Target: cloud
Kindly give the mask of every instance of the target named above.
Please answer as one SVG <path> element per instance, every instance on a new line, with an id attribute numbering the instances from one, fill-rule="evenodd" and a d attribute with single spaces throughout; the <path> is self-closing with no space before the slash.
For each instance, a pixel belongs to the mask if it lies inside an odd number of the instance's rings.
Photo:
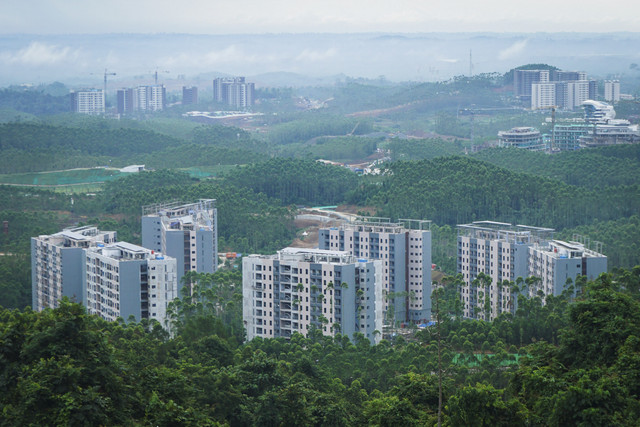
<path id="1" fill-rule="evenodd" d="M 438 58 L 437 61 L 439 62 L 452 63 L 456 63 L 460 61 L 458 59 L 446 58 Z"/>
<path id="2" fill-rule="evenodd" d="M 337 54 L 337 50 L 334 48 L 330 48 L 323 52 L 321 51 L 316 51 L 305 49 L 295 58 L 296 61 L 309 62 L 313 62 L 322 61 L 333 57 Z"/>
<path id="3" fill-rule="evenodd" d="M 498 57 L 501 61 L 517 55 L 524 50 L 529 40 L 526 39 L 516 42 L 507 48 L 500 51 Z"/>
<path id="4" fill-rule="evenodd" d="M 38 42 L 32 42 L 29 46 L 14 53 L 6 53 L 1 56 L 7 64 L 18 64 L 34 66 L 45 65 L 53 65 L 58 63 L 62 63 L 78 59 L 78 52 L 68 47 L 61 47 L 54 45 L 49 45 Z"/>

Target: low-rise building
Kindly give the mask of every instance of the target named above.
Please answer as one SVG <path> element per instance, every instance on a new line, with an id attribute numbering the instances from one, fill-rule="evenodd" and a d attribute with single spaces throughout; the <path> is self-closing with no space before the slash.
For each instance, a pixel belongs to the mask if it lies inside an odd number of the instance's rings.
<path id="1" fill-rule="evenodd" d="M 502 147 L 510 147 L 521 148 L 533 151 L 544 151 L 546 148 L 540 131 L 532 127 L 517 127 L 507 131 L 502 131 L 498 132 L 499 146 Z"/>

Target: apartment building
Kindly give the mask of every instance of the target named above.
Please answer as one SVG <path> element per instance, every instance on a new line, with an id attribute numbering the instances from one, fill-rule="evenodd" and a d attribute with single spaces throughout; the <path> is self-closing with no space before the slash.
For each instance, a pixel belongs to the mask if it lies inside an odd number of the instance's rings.
<path id="1" fill-rule="evenodd" d="M 118 114 L 129 114 L 140 111 L 160 111 L 164 109 L 166 105 L 166 89 L 164 85 L 145 85 L 132 88 L 124 88 L 118 89 L 116 94 L 117 102 L 116 106 Z"/>
<path id="2" fill-rule="evenodd" d="M 105 95 L 103 90 L 93 89 L 87 89 L 89 90 L 71 91 L 70 98 L 71 111 L 76 113 L 94 115 L 105 114 Z"/>
<path id="3" fill-rule="evenodd" d="M 87 226 L 66 229 L 51 235 L 43 235 L 31 238 L 32 310 L 41 311 L 46 308 L 56 308 L 62 298 L 66 296 L 72 301 L 81 302 L 83 297 L 84 276 L 82 274 L 82 265 L 84 261 L 84 250 L 99 244 L 109 244 L 116 241 L 116 231 L 101 231 L 92 226 Z"/>
<path id="4" fill-rule="evenodd" d="M 176 259 L 139 246 L 124 242 L 105 244 L 87 248 L 82 266 L 82 274 L 85 279 L 85 291 L 83 295 L 83 302 L 89 314 L 95 314 L 109 321 L 114 321 L 119 317 L 126 319 L 133 315 L 138 322 L 142 319 L 155 319 L 167 328 L 167 304 L 178 296 L 176 268 Z"/>
<path id="5" fill-rule="evenodd" d="M 198 88 L 195 86 L 189 87 L 183 86 L 182 91 L 182 105 L 193 105 L 198 103 Z"/>
<path id="6" fill-rule="evenodd" d="M 605 101 L 609 102 L 616 103 L 620 100 L 620 82 L 617 80 L 605 80 L 604 83 L 604 97 Z"/>
<path id="7" fill-rule="evenodd" d="M 163 253 L 178 260 L 177 269 L 177 276 L 179 291 L 182 287 L 181 280 L 184 274 L 191 271 L 201 273 L 214 273 L 217 269 L 218 263 L 217 212 L 214 199 L 201 199 L 193 203 L 174 202 L 150 205 L 142 207 L 142 247 Z"/>
<path id="8" fill-rule="evenodd" d="M 545 295 L 560 295 L 563 291 L 568 280 L 575 282 L 576 277 L 580 275 L 585 276 L 590 280 L 607 271 L 607 257 L 598 251 L 589 250 L 583 243 L 554 240 L 547 242 L 541 242 L 529 247 L 529 257 L 528 266 L 529 276 L 540 278 L 540 282 L 529 288 L 529 296 L 535 296 L 540 290 Z"/>
<path id="9" fill-rule="evenodd" d="M 430 221 L 416 220 L 401 220 L 392 223 L 389 218 L 363 217 L 336 227 L 319 229 L 319 249 L 345 251 L 356 257 L 382 261 L 382 278 L 383 288 L 386 295 L 384 309 L 389 323 L 412 322 L 423 322 L 431 319 L 431 268 L 432 262 Z"/>
<path id="10" fill-rule="evenodd" d="M 286 248 L 273 255 L 251 255 L 243 258 L 243 318 L 248 340 L 258 337 L 268 338 L 281 337 L 289 338 L 295 331 L 306 336 L 312 329 L 321 330 L 324 335 L 342 334 L 351 338 L 358 331 L 374 343 L 379 342 L 383 326 L 383 301 L 382 260 L 359 259 L 344 251 L 292 248 Z"/>
<path id="11" fill-rule="evenodd" d="M 512 312 L 516 307 L 516 301 L 509 284 L 502 285 L 503 282 L 513 282 L 519 277 L 525 278 L 529 276 L 529 248 L 536 243 L 548 241 L 553 233 L 552 229 L 534 227 L 489 221 L 479 221 L 469 224 L 458 225 L 457 252 L 457 272 L 462 274 L 465 285 L 461 289 L 464 316 L 471 318 L 493 319 L 503 312 Z M 484 273 L 481 277 L 487 280 L 479 280 L 480 273 Z"/>
<path id="12" fill-rule="evenodd" d="M 255 83 L 245 82 L 245 77 L 233 77 L 229 78 L 215 78 L 213 82 L 213 86 L 214 102 L 223 103 L 238 109 L 244 109 L 249 108 L 254 105 Z"/>

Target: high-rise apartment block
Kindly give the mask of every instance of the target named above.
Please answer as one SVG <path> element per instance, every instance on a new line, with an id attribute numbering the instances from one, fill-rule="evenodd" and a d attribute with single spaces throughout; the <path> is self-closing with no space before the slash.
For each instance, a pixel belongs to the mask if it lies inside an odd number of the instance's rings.
<path id="1" fill-rule="evenodd" d="M 176 259 L 130 243 L 120 242 L 106 245 L 99 245 L 88 248 L 85 252 L 82 274 L 85 279 L 85 291 L 83 295 L 83 302 L 89 314 L 95 314 L 109 321 L 114 321 L 119 317 L 126 319 L 133 315 L 137 321 L 144 319 L 154 319 L 165 325 L 166 315 L 168 303 L 178 296 L 176 269 Z"/>
<path id="2" fill-rule="evenodd" d="M 345 251 L 356 257 L 382 261 L 382 281 L 386 299 L 384 310 L 389 321 L 404 322 L 419 322 L 428 321 L 431 317 L 431 242 L 430 221 L 404 220 L 394 223 L 387 218 L 366 217 L 350 223 L 346 223 L 341 226 L 319 230 L 319 249 Z"/>
<path id="3" fill-rule="evenodd" d="M 105 95 L 103 90 L 89 89 L 90 90 L 72 91 L 70 94 L 71 111 L 76 113 L 94 115 L 105 114 Z"/>
<path id="4" fill-rule="evenodd" d="M 252 255 L 243 258 L 243 316 L 248 340 L 258 337 L 270 338 L 279 337 L 289 338 L 295 331 L 306 336 L 312 329 L 321 330 L 324 335 L 342 334 L 352 338 L 357 331 L 375 343 L 379 342 L 383 326 L 383 302 L 382 260 L 359 259 L 344 251 L 291 248 L 285 248 L 276 255 Z"/>
<path id="5" fill-rule="evenodd" d="M 177 280 L 181 289 L 181 280 L 186 272 L 211 273 L 216 271 L 218 262 L 217 249 L 217 212 L 214 199 L 202 199 L 194 203 L 185 204 L 180 202 L 150 205 L 142 208 L 142 246 L 168 255 L 178 260 L 177 271 Z"/>
<path id="6" fill-rule="evenodd" d="M 213 82 L 213 91 L 214 101 L 220 103 L 224 103 L 239 109 L 244 109 L 249 108 L 254 105 L 254 100 L 255 84 L 246 82 L 244 77 L 235 77 L 233 78 L 216 78 Z"/>
<path id="7" fill-rule="evenodd" d="M 581 106 L 583 102 L 589 99 L 595 99 L 597 95 L 597 85 L 595 80 L 588 80 L 586 73 L 574 71 L 551 70 L 514 70 L 514 95 L 525 103 L 530 103 L 532 109 L 544 108 L 553 106 L 564 109 L 571 110 Z"/>
<path id="8" fill-rule="evenodd" d="M 589 250 L 584 244 L 577 242 L 566 242 L 558 240 L 536 244 L 529 248 L 529 276 L 533 276 L 541 279 L 535 286 L 529 289 L 530 296 L 536 296 L 538 291 L 542 291 L 544 295 L 560 295 L 563 291 L 568 280 L 574 281 L 578 275 L 585 276 L 590 280 L 607 271 L 607 257 L 598 251 Z"/>
<path id="9" fill-rule="evenodd" d="M 183 86 L 182 91 L 182 105 L 193 105 L 198 103 L 198 90 L 196 86 L 189 87 Z"/>
<path id="10" fill-rule="evenodd" d="M 166 310 L 169 302 L 177 297 L 178 291 L 176 259 L 126 242 L 116 242 L 116 231 L 101 231 L 92 226 L 67 229 L 55 234 L 31 238 L 32 285 L 32 306 L 34 310 L 40 311 L 46 308 L 56 308 L 63 296 L 84 305 L 89 313 L 98 315 L 111 322 L 121 316 L 126 319 L 133 315 L 137 321 L 144 319 L 155 319 L 166 327 Z"/>
<path id="11" fill-rule="evenodd" d="M 112 243 L 116 241 L 116 231 L 101 231 L 91 226 L 66 229 L 52 235 L 42 235 L 31 239 L 32 308 L 38 312 L 46 308 L 57 308 L 60 299 L 65 296 L 79 303 L 83 300 L 85 279 L 81 269 L 84 262 L 84 251 L 88 248 Z"/>
<path id="12" fill-rule="evenodd" d="M 604 82 L 604 97 L 605 101 L 610 102 L 617 103 L 620 99 L 620 82 L 617 80 L 608 80 Z"/>
<path id="13" fill-rule="evenodd" d="M 164 109 L 166 105 L 166 89 L 164 85 L 149 85 L 145 86 L 139 86 L 135 88 L 123 88 L 117 90 L 117 110 L 118 114 L 130 114 L 136 111 L 160 111 Z"/>
<path id="14" fill-rule="evenodd" d="M 552 240 L 553 229 L 486 221 L 479 221 L 470 224 L 458 225 L 457 273 L 461 273 L 465 284 L 461 290 L 464 316 L 472 318 L 492 319 L 504 312 L 512 312 L 516 309 L 517 295 L 513 293 L 511 286 L 519 277 L 524 278 L 535 276 L 543 279 L 539 288 L 546 295 L 558 295 L 569 277 L 574 281 L 578 274 L 585 274 L 592 278 L 606 271 L 606 256 L 586 249 L 582 245 Z M 533 296 L 538 291 L 529 289 Z M 573 264 L 561 261 L 571 259 Z"/>

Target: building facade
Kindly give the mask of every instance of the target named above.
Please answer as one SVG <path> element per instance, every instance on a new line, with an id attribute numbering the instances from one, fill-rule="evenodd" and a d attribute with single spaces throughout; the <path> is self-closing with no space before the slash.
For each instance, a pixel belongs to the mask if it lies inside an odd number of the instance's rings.
<path id="1" fill-rule="evenodd" d="M 432 263 L 430 221 L 404 220 L 394 223 L 387 218 L 367 217 L 336 227 L 319 230 L 319 249 L 345 251 L 356 257 L 382 261 L 382 274 L 383 288 L 386 295 L 384 309 L 389 323 L 408 322 L 420 323 L 431 320 L 431 267 Z"/>
<path id="2" fill-rule="evenodd" d="M 116 231 L 101 231 L 92 226 L 86 226 L 67 229 L 52 235 L 43 235 L 31 238 L 32 309 L 36 311 L 41 311 L 46 308 L 56 308 L 62 298 L 66 296 L 72 301 L 81 302 L 84 294 L 84 277 L 82 273 L 82 265 L 84 261 L 84 250 L 91 247 L 113 243 L 116 239 Z"/>
<path id="3" fill-rule="evenodd" d="M 379 343 L 383 325 L 383 303 L 382 262 L 356 258 L 344 251 L 331 251 L 315 249 L 285 248 L 276 255 L 251 255 L 243 258 L 243 318 L 248 340 L 258 337 L 269 338 L 282 337 L 289 338 L 295 331 L 306 336 L 312 329 L 321 330 L 324 335 L 333 335 L 340 333 L 353 339 L 355 333 L 361 333 L 372 342 Z"/>
<path id="4" fill-rule="evenodd" d="M 548 241 L 553 233 L 552 229 L 541 228 L 488 221 L 478 221 L 470 224 L 458 225 L 457 252 L 457 272 L 461 273 L 465 284 L 461 290 L 464 316 L 470 318 L 493 319 L 503 312 L 513 312 L 516 307 L 516 301 L 509 282 L 513 282 L 519 277 L 525 278 L 529 276 L 528 264 L 530 247 L 537 242 Z"/>
<path id="5" fill-rule="evenodd" d="M 607 257 L 601 253 L 587 249 L 584 244 L 577 242 L 566 242 L 558 240 L 554 240 L 546 242 L 541 242 L 529 247 L 529 276 L 540 277 L 540 281 L 528 289 L 530 297 L 536 296 L 540 290 L 545 295 L 560 295 L 565 289 L 569 278 L 573 283 L 579 275 L 585 276 L 590 280 L 607 271 Z"/>
<path id="6" fill-rule="evenodd" d="M 201 273 L 214 273 L 217 269 L 218 264 L 217 223 L 217 212 L 214 199 L 202 199 L 194 203 L 185 204 L 181 202 L 149 205 L 142 208 L 142 246 L 146 248 L 166 254 L 178 260 L 177 273 L 179 292 L 182 287 L 181 281 L 184 274 L 191 271 Z"/>
<path id="7" fill-rule="evenodd" d="M 94 115 L 105 114 L 105 95 L 103 90 L 93 89 L 89 90 L 73 91 L 70 94 L 71 111 L 76 113 Z"/>
<path id="8" fill-rule="evenodd" d="M 82 272 L 86 281 L 83 302 L 89 314 L 95 314 L 109 321 L 114 321 L 121 317 L 126 320 L 132 315 L 137 322 L 143 319 L 155 319 L 167 328 L 167 304 L 178 296 L 176 268 L 176 259 L 139 246 L 124 242 L 105 244 L 86 249 Z"/>

